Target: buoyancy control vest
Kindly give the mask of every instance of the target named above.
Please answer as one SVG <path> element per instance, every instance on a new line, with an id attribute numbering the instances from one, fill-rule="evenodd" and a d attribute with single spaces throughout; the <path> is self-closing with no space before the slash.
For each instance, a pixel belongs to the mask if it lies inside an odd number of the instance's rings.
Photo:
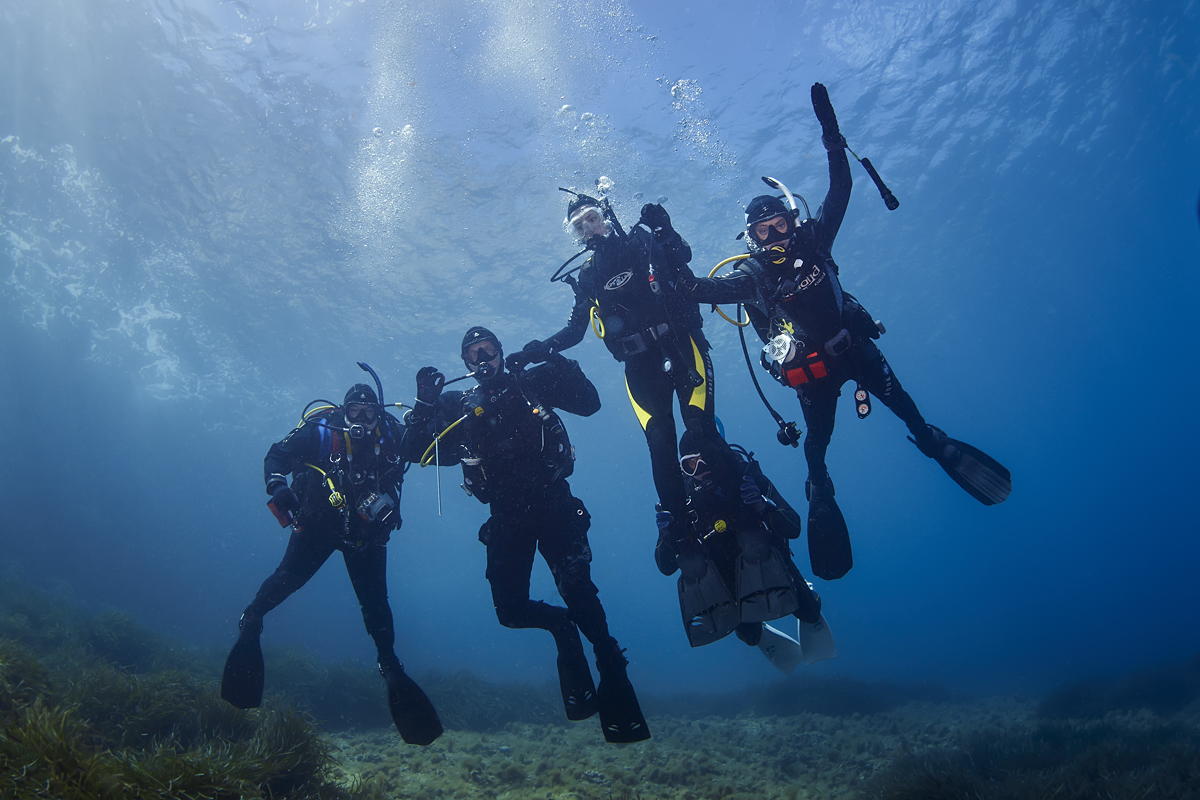
<path id="1" fill-rule="evenodd" d="M 641 228 L 635 228 L 625 236 L 600 245 L 580 272 L 579 291 L 596 305 L 598 317 L 603 324 L 605 346 L 619 362 L 643 352 L 657 341 L 671 335 L 672 347 L 676 338 L 685 342 L 689 332 L 699 330 L 703 323 L 697 304 L 681 302 L 677 294 L 661 283 L 663 279 L 653 271 L 654 243 L 652 235 Z M 672 326 L 683 329 L 672 331 Z"/>
<path id="2" fill-rule="evenodd" d="M 334 408 L 309 417 L 301 424 L 315 426 L 316 457 L 296 469 L 293 483 L 304 500 L 310 512 L 327 519 L 333 514 L 342 515 L 345 536 L 360 525 L 380 522 L 392 527 L 399 527 L 401 521 L 397 509 L 404 471 L 402 460 L 396 451 L 396 436 L 387 427 L 399 423 L 386 412 L 381 416 L 378 426 L 360 440 L 351 439 L 342 426 L 335 421 L 342 409 Z"/>
<path id="3" fill-rule="evenodd" d="M 518 502 L 525 494 L 542 490 L 573 474 L 575 454 L 564 424 L 557 413 L 544 405 L 510 373 L 501 388 L 476 387 L 462 395 L 463 410 L 467 417 L 468 435 L 461 456 L 466 490 L 482 502 L 505 501 Z"/>
<path id="4" fill-rule="evenodd" d="M 857 338 L 879 338 L 880 330 L 859 301 L 841 288 L 836 262 L 809 246 L 794 247 L 801 255 L 789 254 L 790 266 L 764 266 L 758 257 L 744 259 L 737 268 L 751 276 L 759 288 L 759 302 L 747 304 L 747 313 L 760 337 L 767 344 L 761 355 L 762 365 L 783 385 L 793 388 L 828 378 L 838 359 L 848 352 Z"/>

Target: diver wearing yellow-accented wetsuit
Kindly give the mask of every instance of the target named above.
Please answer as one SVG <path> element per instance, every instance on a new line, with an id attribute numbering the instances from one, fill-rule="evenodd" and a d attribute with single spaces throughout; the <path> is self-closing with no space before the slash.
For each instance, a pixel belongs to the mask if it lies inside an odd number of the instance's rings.
<path id="1" fill-rule="evenodd" d="M 725 447 L 714 420 L 713 369 L 697 303 L 684 300 L 661 274 L 687 272 L 692 249 L 672 227 L 666 210 L 659 204 L 644 205 L 638 226 L 625 233 L 607 203 L 577 193 L 568 207 L 568 227 L 593 252 L 572 282 L 576 299 L 568 324 L 548 339 L 530 342 L 522 352 L 534 358 L 561 351 L 580 343 L 590 322 L 616 360 L 624 363 L 627 393 L 646 437 L 650 452 L 653 477 L 661 508 L 679 521 L 685 518 L 686 494 L 678 467 L 677 434 L 671 399 L 677 394 L 684 425 L 696 435 Z M 674 545 L 678 532 L 670 525 L 662 534 L 655 558 L 666 575 L 676 570 L 673 546 L 664 550 L 662 544 Z"/>

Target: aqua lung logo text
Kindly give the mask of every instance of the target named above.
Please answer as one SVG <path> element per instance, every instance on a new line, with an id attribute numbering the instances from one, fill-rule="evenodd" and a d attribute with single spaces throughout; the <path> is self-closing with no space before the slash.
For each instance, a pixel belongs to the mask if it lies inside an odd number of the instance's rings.
<path id="1" fill-rule="evenodd" d="M 797 291 L 803 291 L 820 282 L 824 276 L 818 264 L 814 264 L 810 273 L 798 283 Z M 798 268 L 802 265 L 802 261 L 797 258 L 796 267 Z"/>
<path id="2" fill-rule="evenodd" d="M 607 290 L 616 290 L 625 284 L 632 276 L 632 271 L 627 271 L 614 276 L 605 284 L 604 288 Z"/>

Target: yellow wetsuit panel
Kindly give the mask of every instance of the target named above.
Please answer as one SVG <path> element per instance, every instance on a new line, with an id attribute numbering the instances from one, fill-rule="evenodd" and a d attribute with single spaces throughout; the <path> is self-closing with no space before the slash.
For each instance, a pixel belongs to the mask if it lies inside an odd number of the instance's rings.
<path id="1" fill-rule="evenodd" d="M 637 402 L 634 398 L 628 384 L 628 380 L 626 378 L 625 383 L 628 395 L 633 408 L 641 426 L 645 430 L 648 423 L 652 415 L 645 411 Z"/>
<path id="2" fill-rule="evenodd" d="M 702 381 L 700 385 L 695 387 L 689 400 L 689 404 L 703 410 L 705 409 L 707 398 L 706 372 L 704 360 L 693 338 L 689 337 L 693 350 L 696 371 L 702 377 Z"/>

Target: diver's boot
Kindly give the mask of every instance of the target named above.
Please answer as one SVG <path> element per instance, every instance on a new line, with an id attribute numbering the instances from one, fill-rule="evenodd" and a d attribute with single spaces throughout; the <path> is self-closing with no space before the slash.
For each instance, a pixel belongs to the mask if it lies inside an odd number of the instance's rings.
<path id="1" fill-rule="evenodd" d="M 264 686 L 264 664 L 260 641 L 260 636 L 263 629 L 262 618 L 248 609 L 239 620 L 239 636 L 230 652 L 224 667 L 221 686 L 221 698 L 240 709 L 258 708 L 261 704 Z"/>
<path id="2" fill-rule="evenodd" d="M 805 486 L 805 493 L 809 502 L 808 525 L 808 542 L 811 566 L 814 575 L 826 580 L 834 580 L 842 577 L 853 567 L 853 557 L 846 522 L 834 498 L 834 486 L 827 473 L 817 481 L 810 477 Z"/>
<path id="3" fill-rule="evenodd" d="M 616 641 L 610 637 L 606 642 L 596 645 L 595 649 L 600 680 L 598 694 L 600 719 L 604 737 L 608 743 L 628 743 L 650 739 L 650 733 L 633 688 L 627 676 L 626 668 L 628 663 Z"/>
<path id="4" fill-rule="evenodd" d="M 557 663 L 561 694 L 567 718 L 573 721 L 583 720 L 594 716 L 598 710 L 597 692 L 577 627 L 574 623 L 568 621 L 566 625 L 551 631 L 554 636 L 558 652 Z"/>
<path id="5" fill-rule="evenodd" d="M 403 666 L 394 654 L 383 654 L 379 660 L 379 670 L 387 685 L 389 712 L 403 740 L 408 744 L 429 745 L 442 734 L 443 729 L 432 703 L 420 688 L 404 671 Z"/>
<path id="6" fill-rule="evenodd" d="M 934 459 L 955 482 L 977 500 L 986 505 L 993 505 L 1004 501 L 1012 491 L 1011 475 L 1008 469 L 991 457 L 971 445 L 951 438 L 935 426 L 927 425 L 925 429 L 920 429 L 908 438 L 928 457 Z"/>
<path id="7" fill-rule="evenodd" d="M 821 617 L 822 601 L 820 595 L 813 588 L 812 584 L 805 581 L 804 586 L 798 590 L 799 607 L 793 614 L 800 622 L 814 624 L 820 621 Z"/>

